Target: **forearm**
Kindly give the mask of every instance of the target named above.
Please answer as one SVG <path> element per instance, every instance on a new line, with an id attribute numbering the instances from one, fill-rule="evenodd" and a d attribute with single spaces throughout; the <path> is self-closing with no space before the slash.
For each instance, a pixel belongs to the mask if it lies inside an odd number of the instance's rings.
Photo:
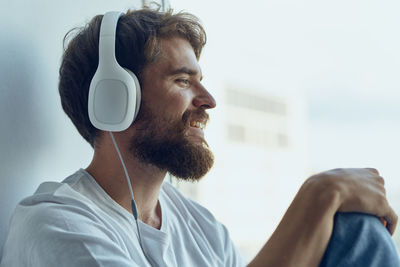
<path id="1" fill-rule="evenodd" d="M 334 216 L 340 204 L 340 196 L 337 190 L 325 190 L 318 185 L 311 182 L 306 182 L 299 191 L 274 233 L 249 266 L 253 267 L 258 266 L 277 266 L 288 267 L 290 266 L 303 267 L 317 266 L 322 258 L 330 238 L 333 227 Z"/>

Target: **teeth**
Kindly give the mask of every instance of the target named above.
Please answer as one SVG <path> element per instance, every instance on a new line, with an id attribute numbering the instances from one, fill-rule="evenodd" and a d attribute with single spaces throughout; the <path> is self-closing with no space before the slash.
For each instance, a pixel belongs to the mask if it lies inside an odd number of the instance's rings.
<path id="1" fill-rule="evenodd" d="M 192 121 L 190 124 L 190 126 L 202 129 L 204 129 L 204 124 L 198 121 Z"/>

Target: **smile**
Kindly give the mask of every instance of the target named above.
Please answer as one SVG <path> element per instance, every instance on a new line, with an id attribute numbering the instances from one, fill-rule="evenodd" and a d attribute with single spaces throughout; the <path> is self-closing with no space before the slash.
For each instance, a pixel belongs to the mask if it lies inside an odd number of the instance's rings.
<path id="1" fill-rule="evenodd" d="M 191 121 L 190 124 L 191 128 L 192 127 L 198 128 L 202 130 L 205 128 L 205 124 L 199 121 Z"/>

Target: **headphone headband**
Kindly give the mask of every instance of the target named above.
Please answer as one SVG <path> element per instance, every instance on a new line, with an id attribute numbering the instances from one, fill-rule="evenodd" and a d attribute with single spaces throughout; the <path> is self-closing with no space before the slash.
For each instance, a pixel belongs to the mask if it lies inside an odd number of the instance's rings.
<path id="1" fill-rule="evenodd" d="M 116 60 L 115 50 L 116 36 L 116 30 L 119 18 L 123 16 L 123 12 L 113 11 L 111 12 L 107 12 L 103 17 L 102 22 L 100 27 L 99 46 L 99 66 L 105 63 L 108 64 L 118 64 Z"/>

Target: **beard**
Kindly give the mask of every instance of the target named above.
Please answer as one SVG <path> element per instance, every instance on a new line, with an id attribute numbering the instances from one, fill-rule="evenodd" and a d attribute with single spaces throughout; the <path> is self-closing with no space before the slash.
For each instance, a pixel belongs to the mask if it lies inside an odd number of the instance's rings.
<path id="1" fill-rule="evenodd" d="M 213 165 L 214 161 L 214 157 L 205 140 L 196 143 L 188 138 L 185 134 L 189 128 L 191 119 L 198 118 L 208 120 L 208 114 L 202 109 L 194 111 L 186 111 L 183 115 L 181 119 L 176 119 L 168 118 L 162 114 L 158 116 L 150 111 L 145 102 L 143 102 L 141 110 L 135 123 L 137 129 L 131 140 L 130 148 L 130 152 L 143 163 L 155 166 L 159 169 L 167 171 L 178 179 L 190 181 L 197 181 L 207 173 Z"/>

